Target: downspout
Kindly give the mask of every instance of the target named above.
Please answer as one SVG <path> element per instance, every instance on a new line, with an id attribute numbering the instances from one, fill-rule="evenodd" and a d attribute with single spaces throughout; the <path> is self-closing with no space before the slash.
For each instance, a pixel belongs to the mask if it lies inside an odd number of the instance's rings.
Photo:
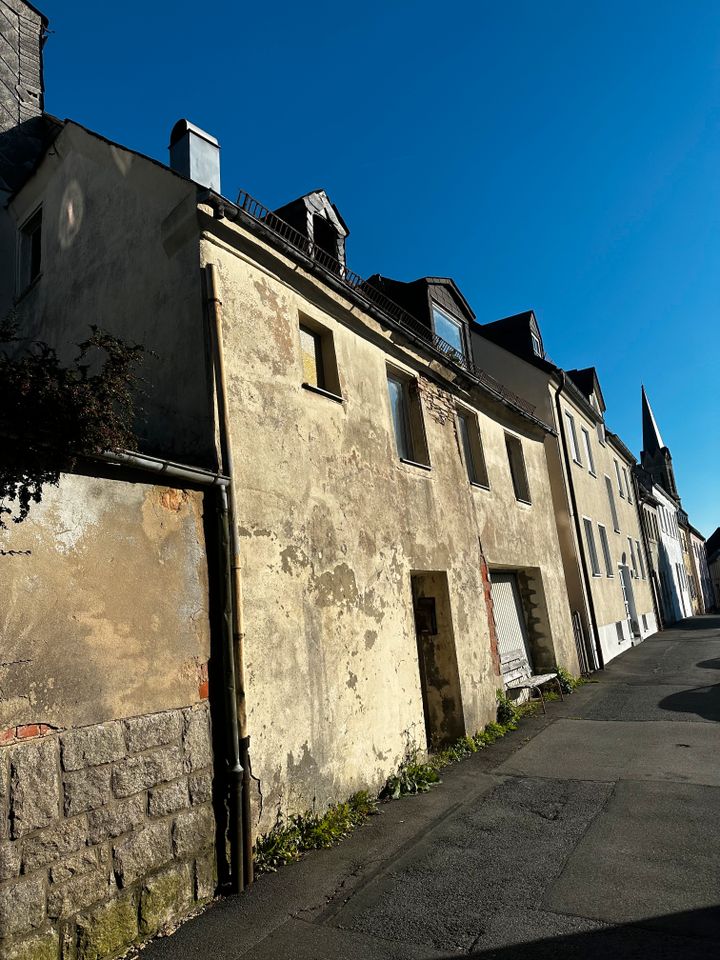
<path id="1" fill-rule="evenodd" d="M 239 740 L 237 670 L 233 644 L 234 634 L 233 602 L 235 581 L 232 560 L 228 489 L 232 489 L 229 477 L 223 474 L 127 451 L 107 452 L 89 458 L 114 466 L 121 467 L 217 490 L 220 520 L 220 568 L 222 572 L 222 671 L 225 690 L 225 708 L 227 721 L 226 744 L 230 783 L 229 824 L 228 830 L 230 846 L 231 887 L 233 894 L 243 891 L 244 864 L 243 823 L 243 776 L 242 753 Z"/>
<path id="2" fill-rule="evenodd" d="M 591 582 L 586 560 L 582 546 L 582 534 L 576 497 L 572 475 L 572 467 L 569 457 L 561 406 L 560 401 L 560 394 L 566 383 L 566 376 L 563 370 L 559 370 L 561 381 L 555 392 L 555 399 L 558 422 L 558 438 L 561 445 L 570 496 L 577 542 L 587 601 L 588 611 L 590 615 L 591 627 L 594 633 L 595 647 L 599 668 L 604 669 L 605 664 L 599 638 L 599 631 L 591 587 Z"/>
<path id="3" fill-rule="evenodd" d="M 242 879 L 240 879 L 239 861 L 236 876 L 240 881 L 240 887 L 250 885 L 254 878 L 252 835 L 252 814 L 250 798 L 250 767 L 244 658 L 244 635 L 240 546 L 237 519 L 238 515 L 228 400 L 222 328 L 222 302 L 219 295 L 215 264 L 207 264 L 205 268 L 206 299 L 213 341 L 215 383 L 217 402 L 222 465 L 229 480 L 227 488 L 227 516 L 229 531 L 230 567 L 232 607 L 232 646 L 231 651 L 236 683 L 236 710 L 238 745 L 237 765 L 232 772 L 233 788 L 239 795 L 242 848 Z M 239 887 L 235 879 L 232 887 Z"/>

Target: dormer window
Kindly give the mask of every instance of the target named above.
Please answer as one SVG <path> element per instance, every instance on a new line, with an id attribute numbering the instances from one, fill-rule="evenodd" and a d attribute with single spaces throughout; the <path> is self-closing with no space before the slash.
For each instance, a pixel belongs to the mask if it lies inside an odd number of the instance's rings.
<path id="1" fill-rule="evenodd" d="M 433 331 L 436 336 L 440 338 L 462 357 L 465 357 L 465 348 L 462 324 L 436 305 L 432 304 L 432 315 Z"/>
<path id="2" fill-rule="evenodd" d="M 543 354 L 541 342 L 538 335 L 533 331 L 531 331 L 532 348 L 535 355 L 542 358 Z"/>

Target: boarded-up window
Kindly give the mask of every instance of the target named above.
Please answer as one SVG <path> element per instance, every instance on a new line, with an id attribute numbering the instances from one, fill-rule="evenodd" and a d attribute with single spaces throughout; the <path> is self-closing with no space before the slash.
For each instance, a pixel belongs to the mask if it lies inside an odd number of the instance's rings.
<path id="1" fill-rule="evenodd" d="M 520 439 L 509 434 L 506 434 L 505 439 L 511 475 L 516 499 L 523 502 L 531 503 L 531 499 L 525 463 L 522 447 Z"/>
<path id="2" fill-rule="evenodd" d="M 300 324 L 300 337 L 303 371 L 303 381 L 309 385 L 325 389 L 325 380 L 323 364 L 322 339 L 321 335 Z"/>
<path id="3" fill-rule="evenodd" d="M 476 416 L 467 411 L 458 411 L 458 430 L 464 459 L 470 482 L 485 487 L 489 487 L 488 476 L 479 428 Z"/>

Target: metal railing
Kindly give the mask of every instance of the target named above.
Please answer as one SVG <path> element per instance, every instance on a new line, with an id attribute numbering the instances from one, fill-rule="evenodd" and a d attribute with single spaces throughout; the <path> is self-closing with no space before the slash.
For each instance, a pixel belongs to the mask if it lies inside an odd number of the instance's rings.
<path id="1" fill-rule="evenodd" d="M 341 262 L 244 191 L 240 191 L 236 204 L 240 210 L 278 236 L 286 243 L 310 259 L 386 315 L 394 324 L 410 333 L 440 354 L 442 359 L 464 370 L 483 385 L 487 390 L 517 407 L 525 413 L 534 416 L 535 406 L 510 390 L 482 369 L 476 367 L 471 358 L 458 350 L 388 297 L 370 282 L 348 268 Z"/>

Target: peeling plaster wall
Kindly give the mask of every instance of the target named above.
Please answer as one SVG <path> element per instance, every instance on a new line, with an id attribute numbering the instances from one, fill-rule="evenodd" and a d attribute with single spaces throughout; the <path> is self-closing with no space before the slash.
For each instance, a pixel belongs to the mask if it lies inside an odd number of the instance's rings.
<path id="1" fill-rule="evenodd" d="M 0 289 L 0 317 L 5 317 L 13 305 L 13 295 L 21 297 L 16 309 L 24 336 L 45 339 L 65 358 L 76 355 L 75 344 L 87 338 L 91 324 L 146 348 L 142 404 L 147 416 L 140 415 L 137 426 L 142 448 L 154 455 L 202 465 L 214 465 L 211 395 L 206 355 L 207 337 L 203 319 L 195 185 L 144 157 L 106 141 L 69 121 L 33 175 L 6 210 L 0 210 L 0 255 L 5 263 L 14 264 L 17 228 L 42 203 L 41 276 L 28 291 Z"/>
<path id="2" fill-rule="evenodd" d="M 2 533 L 2 549 L 16 551 L 15 555 L 0 555 L 0 591 L 4 599 L 0 613 L 0 729 L 29 724 L 44 724 L 63 729 L 198 703 L 210 652 L 207 578 L 200 494 L 104 479 L 64 475 L 58 488 L 46 488 L 42 503 L 33 507 L 27 521 Z"/>
<path id="3" fill-rule="evenodd" d="M 416 358 L 401 336 L 387 331 L 238 227 L 214 223 L 202 247 L 203 261 L 217 264 L 221 280 L 225 344 L 243 554 L 245 630 L 249 714 L 254 774 L 261 778 L 265 809 L 258 829 L 271 825 L 278 807 L 290 812 L 341 799 L 357 788 L 380 785 L 410 745 L 426 743 L 411 595 L 411 572 L 447 571 L 465 728 L 473 732 L 495 717 L 495 691 L 500 681 L 493 661 L 481 572 L 481 539 L 490 562 L 543 568 L 548 584 L 548 619 L 563 644 L 572 638 L 541 431 L 488 403 L 479 417 L 493 490 L 472 492 L 459 454 L 451 394 L 427 376 L 428 360 Z M 386 380 L 388 362 L 419 377 L 431 471 L 399 462 L 392 430 Z M 332 334 L 344 403 L 304 390 L 298 328 L 300 312 Z M 525 510 L 514 499 L 505 446 L 506 419 L 523 440 L 534 504 Z M 561 658 L 572 670 L 578 667 L 570 652 Z"/>

